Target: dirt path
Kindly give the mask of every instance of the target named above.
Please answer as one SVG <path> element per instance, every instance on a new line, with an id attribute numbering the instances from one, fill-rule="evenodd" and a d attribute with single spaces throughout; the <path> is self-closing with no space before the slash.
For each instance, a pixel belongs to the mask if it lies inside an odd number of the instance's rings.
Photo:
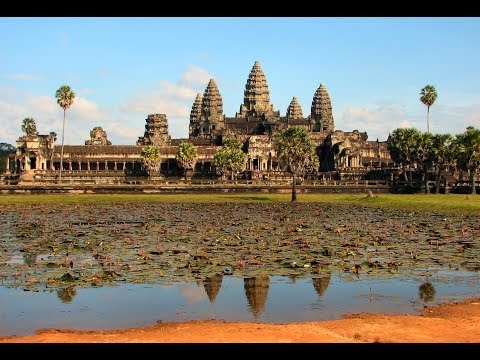
<path id="1" fill-rule="evenodd" d="M 480 297 L 461 302 L 449 303 L 423 309 L 422 315 L 416 316 L 378 314 L 354 314 L 340 320 L 330 321 L 284 324 L 243 323 L 216 321 L 194 321 L 178 323 L 161 323 L 149 327 L 108 331 L 69 331 L 49 329 L 39 330 L 36 335 L 20 337 L 6 337 L 0 338 L 1 343 L 173 343 L 323 343 L 388 342 L 415 343 L 480 343 Z"/>

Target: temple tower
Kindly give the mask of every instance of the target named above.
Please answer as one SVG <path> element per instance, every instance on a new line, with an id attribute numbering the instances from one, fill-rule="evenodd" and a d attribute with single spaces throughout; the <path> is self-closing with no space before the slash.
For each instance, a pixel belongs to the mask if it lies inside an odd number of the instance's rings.
<path id="1" fill-rule="evenodd" d="M 201 108 L 200 125 L 200 134 L 212 135 L 224 129 L 225 120 L 223 113 L 223 103 L 221 95 L 214 79 L 210 79 L 203 95 Z"/>
<path id="2" fill-rule="evenodd" d="M 258 61 L 255 62 L 248 77 L 244 92 L 244 102 L 240 107 L 240 112 L 236 114 L 236 117 L 247 117 L 251 116 L 256 117 L 279 117 L 279 113 L 274 111 L 273 106 L 270 101 L 269 91 L 265 75 Z"/>
<path id="3" fill-rule="evenodd" d="M 203 97 L 201 93 L 197 93 L 194 103 L 193 103 L 190 115 L 189 131 L 189 135 L 192 136 L 198 136 L 198 135 L 200 131 L 200 124 L 202 108 L 202 97 Z"/>
<path id="4" fill-rule="evenodd" d="M 137 143 L 138 146 L 147 145 L 153 145 L 158 146 L 169 145 L 171 138 L 168 132 L 168 123 L 167 118 L 165 114 L 151 114 L 147 116 L 146 122 L 144 136 L 138 138 Z"/>
<path id="5" fill-rule="evenodd" d="M 334 131 L 334 121 L 332 113 L 332 107 L 330 98 L 325 86 L 321 83 L 319 87 L 315 93 L 312 101 L 311 112 L 311 121 L 313 124 L 312 131 L 317 132 L 329 132 L 329 133 Z"/>
<path id="6" fill-rule="evenodd" d="M 303 113 L 300 105 L 296 97 L 293 97 L 292 101 L 291 102 L 288 107 L 287 111 L 286 116 L 288 120 L 299 119 L 303 119 Z"/>

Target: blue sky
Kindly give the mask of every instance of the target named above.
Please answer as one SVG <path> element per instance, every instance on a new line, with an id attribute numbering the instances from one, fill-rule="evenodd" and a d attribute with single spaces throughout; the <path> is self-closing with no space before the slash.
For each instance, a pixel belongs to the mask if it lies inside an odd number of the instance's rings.
<path id="1" fill-rule="evenodd" d="M 370 140 L 386 140 L 390 131 L 398 127 L 413 127 L 426 132 L 426 107 L 419 100 L 420 89 L 428 84 L 434 85 L 438 93 L 437 100 L 430 110 L 430 132 L 459 134 L 469 125 L 480 127 L 480 18 L 453 18 L 299 17 L 289 18 L 241 17 L 103 18 L 99 17 L 33 18 L 0 18 L 0 141 L 12 144 L 21 136 L 21 123 L 24 117 L 34 117 L 41 135 L 55 130 L 61 139 L 63 111 L 56 103 L 55 92 L 63 83 L 69 85 L 78 94 L 67 114 L 65 144 L 83 144 L 93 127 L 101 125 L 114 145 L 133 145 L 144 132 L 147 114 L 162 113 L 167 115 L 172 138 L 188 138 L 189 113 L 197 92 L 203 93 L 210 77 L 215 79 L 223 99 L 225 116 L 234 116 L 243 101 L 243 93 L 249 73 L 255 61 L 259 61 L 266 76 L 272 105 L 284 116 L 293 96 L 297 96 L 305 116 L 309 114 L 313 95 L 321 83 L 325 85 L 332 101 L 335 129 L 366 131 Z"/>

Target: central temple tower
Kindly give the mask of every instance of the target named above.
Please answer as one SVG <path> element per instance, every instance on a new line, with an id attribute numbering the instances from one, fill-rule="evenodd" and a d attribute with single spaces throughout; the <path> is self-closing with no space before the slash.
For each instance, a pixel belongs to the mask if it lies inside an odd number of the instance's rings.
<path id="1" fill-rule="evenodd" d="M 248 77 L 244 92 L 244 101 L 240 108 L 240 112 L 235 114 L 237 118 L 256 117 L 280 117 L 279 112 L 274 111 L 273 106 L 270 101 L 269 91 L 265 75 L 258 61 L 255 62 Z"/>

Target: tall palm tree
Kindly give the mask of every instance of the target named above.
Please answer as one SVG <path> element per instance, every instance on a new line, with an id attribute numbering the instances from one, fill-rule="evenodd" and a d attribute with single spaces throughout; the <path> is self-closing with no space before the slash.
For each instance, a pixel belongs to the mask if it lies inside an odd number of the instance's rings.
<path id="1" fill-rule="evenodd" d="M 59 105 L 64 111 L 63 125 L 62 134 L 61 155 L 60 162 L 60 166 L 59 179 L 61 180 L 62 171 L 63 167 L 64 142 L 65 123 L 66 113 L 66 109 L 70 108 L 74 101 L 76 94 L 71 90 L 70 86 L 66 85 L 62 85 L 56 92 L 55 96 Z"/>
<path id="2" fill-rule="evenodd" d="M 427 132 L 429 132 L 429 108 L 433 105 L 437 98 L 437 93 L 435 87 L 432 85 L 426 85 L 425 87 L 421 89 L 420 96 L 421 94 L 420 100 L 423 104 L 427 106 Z"/>

